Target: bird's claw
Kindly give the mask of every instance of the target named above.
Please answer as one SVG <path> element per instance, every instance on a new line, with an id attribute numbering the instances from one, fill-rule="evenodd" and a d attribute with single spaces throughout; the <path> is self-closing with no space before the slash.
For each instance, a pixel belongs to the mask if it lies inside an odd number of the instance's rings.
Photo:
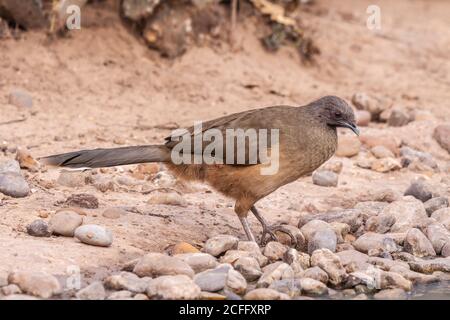
<path id="1" fill-rule="evenodd" d="M 294 248 L 297 244 L 297 240 L 296 238 L 290 230 L 281 225 L 275 225 L 273 226 L 267 226 L 263 228 L 263 232 L 262 232 L 260 244 L 263 246 L 271 239 L 274 241 L 279 242 L 279 240 L 275 233 L 276 232 L 278 231 L 287 234 L 291 239 L 291 244 Z M 269 236 L 268 239 L 267 238 L 266 240 L 267 236 Z"/>

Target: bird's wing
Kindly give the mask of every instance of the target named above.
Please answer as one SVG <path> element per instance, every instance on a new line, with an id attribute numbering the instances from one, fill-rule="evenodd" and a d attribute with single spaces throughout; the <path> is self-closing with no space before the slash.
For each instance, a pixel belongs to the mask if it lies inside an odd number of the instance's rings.
<path id="1" fill-rule="evenodd" d="M 184 151 L 193 154 L 203 154 L 210 142 L 207 138 L 209 134 L 215 137 L 211 140 L 215 143 L 216 134 L 221 136 L 223 142 L 221 152 L 217 148 L 213 154 L 214 157 L 222 159 L 224 163 L 228 163 L 232 160 L 232 164 L 249 165 L 264 162 L 259 155 L 269 152 L 273 143 L 272 138 L 275 133 L 274 129 L 283 130 L 277 125 L 282 123 L 276 120 L 286 117 L 286 112 L 289 114 L 298 108 L 285 106 L 271 107 L 246 111 L 229 115 L 202 123 L 201 128 L 193 126 L 189 128 L 185 129 L 184 133 L 180 131 L 166 138 L 166 147 L 173 148 L 183 142 L 186 146 L 190 144 L 190 150 Z M 200 141 L 199 146 L 195 146 L 194 142 L 196 138 Z M 229 155 L 230 151 L 234 154 Z"/>

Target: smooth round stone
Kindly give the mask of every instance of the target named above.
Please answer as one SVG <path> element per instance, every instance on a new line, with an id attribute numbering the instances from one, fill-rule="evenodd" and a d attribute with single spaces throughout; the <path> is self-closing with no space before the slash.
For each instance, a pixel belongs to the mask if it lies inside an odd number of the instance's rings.
<path id="1" fill-rule="evenodd" d="M 20 167 L 20 164 L 15 160 L 7 160 L 7 161 L 0 163 L 0 173 L 12 172 L 21 174 L 20 173 L 21 171 Z"/>
<path id="2" fill-rule="evenodd" d="M 0 193 L 16 198 L 20 198 L 25 197 L 29 195 L 31 191 L 29 186 L 27 182 L 20 173 L 12 172 L 5 172 L 0 174 Z"/>
<path id="3" fill-rule="evenodd" d="M 103 217 L 111 219 L 117 219 L 126 214 L 127 212 L 124 210 L 120 208 L 110 207 L 112 208 L 107 208 L 102 214 Z"/>
<path id="4" fill-rule="evenodd" d="M 39 219 L 37 219 L 27 226 L 27 233 L 33 236 L 40 237 L 49 237 L 51 234 L 48 228 L 48 224 L 43 220 Z"/>
<path id="5" fill-rule="evenodd" d="M 312 178 L 314 184 L 317 185 L 325 187 L 336 187 L 338 183 L 338 175 L 331 171 L 322 170 L 324 171 L 317 171 L 313 173 Z"/>
<path id="6" fill-rule="evenodd" d="M 57 212 L 54 216 L 52 216 L 49 222 L 49 227 L 50 231 L 54 234 L 70 237 L 74 236 L 75 229 L 80 226 L 83 222 L 83 218 L 76 212 L 67 210 L 68 211 L 61 211 Z"/>
<path id="7" fill-rule="evenodd" d="M 89 224 L 87 225 L 83 225 L 79 227 L 75 230 L 75 237 L 82 242 L 90 245 L 107 247 L 111 245 L 113 240 L 113 236 L 110 230 L 98 225 Z"/>

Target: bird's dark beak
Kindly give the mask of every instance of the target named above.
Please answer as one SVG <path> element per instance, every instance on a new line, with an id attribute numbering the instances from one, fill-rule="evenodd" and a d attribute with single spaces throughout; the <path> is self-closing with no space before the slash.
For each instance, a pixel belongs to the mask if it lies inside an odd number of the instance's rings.
<path id="1" fill-rule="evenodd" d="M 360 133 L 360 131 L 356 124 L 352 123 L 353 122 L 340 121 L 339 124 L 340 127 L 343 127 L 348 128 L 354 132 L 358 137 Z"/>

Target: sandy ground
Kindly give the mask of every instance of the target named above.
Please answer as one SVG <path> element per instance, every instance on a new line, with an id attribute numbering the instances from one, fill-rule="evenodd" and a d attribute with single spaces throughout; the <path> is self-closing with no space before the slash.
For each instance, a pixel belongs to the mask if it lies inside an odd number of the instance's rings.
<path id="1" fill-rule="evenodd" d="M 450 120 L 450 3 L 446 1 L 378 1 L 382 11 L 382 30 L 375 33 L 366 28 L 366 7 L 374 1 L 341 0 L 337 2 L 321 0 L 303 15 L 302 23 L 310 27 L 322 52 L 314 66 L 303 66 L 294 49 L 284 48 L 274 55 L 263 50 L 256 36 L 255 21 L 241 21 L 238 27 L 237 51 L 232 52 L 226 44 L 219 47 L 197 47 L 173 62 L 159 58 L 158 54 L 150 51 L 123 27 L 114 13 L 102 8 L 86 7 L 88 18 L 82 30 L 71 32 L 69 37 L 50 43 L 42 33 L 27 32 L 20 40 L 0 40 L 0 122 L 20 118 L 23 113 L 27 121 L 0 126 L 0 140 L 10 146 L 27 146 L 35 157 L 83 148 L 110 147 L 161 142 L 171 131 L 151 127 L 174 122 L 182 126 L 192 125 L 193 121 L 204 120 L 243 110 L 277 104 L 301 105 L 326 94 L 334 94 L 349 100 L 354 93 L 360 91 L 392 99 L 395 105 L 430 110 L 438 120 L 415 122 L 399 129 L 377 124 L 362 128 L 363 133 L 383 134 L 402 139 L 403 143 L 431 153 L 441 166 L 445 166 L 450 157 L 431 137 L 435 124 Z M 185 207 L 147 204 L 148 196 L 139 192 L 141 186 L 124 190 L 101 192 L 90 185 L 75 189 L 58 186 L 45 190 L 42 185 L 57 179 L 60 171 L 53 169 L 40 173 L 25 173 L 33 189 L 32 195 L 22 199 L 4 198 L 0 207 L 0 270 L 42 270 L 63 276 L 71 265 L 78 265 L 87 279 L 101 277 L 107 272 L 119 269 L 122 263 L 151 251 L 160 251 L 181 240 L 200 245 L 210 236 L 222 233 L 232 234 L 244 239 L 244 234 L 232 208 L 233 202 L 203 186 L 183 188 L 184 196 L 189 204 Z M 257 204 L 270 222 L 288 221 L 295 224 L 302 212 L 351 207 L 362 197 L 384 190 L 402 193 L 412 179 L 420 174 L 405 170 L 384 174 L 358 168 L 346 157 L 338 188 L 326 188 L 313 185 L 310 177 L 306 177 L 282 188 Z M 114 233 L 114 244 L 109 248 L 89 246 L 67 237 L 35 238 L 26 233 L 25 226 L 36 219 L 42 210 L 52 213 L 59 208 L 57 202 L 72 194 L 81 192 L 93 194 L 100 200 L 100 209 L 86 210 L 85 222 L 107 226 Z M 31 111 L 24 111 L 8 104 L 8 92 L 17 87 L 26 89 L 33 95 L 34 105 Z M 101 214 L 104 209 L 115 206 L 141 209 L 142 213 L 129 213 L 116 220 L 104 218 Z M 446 173 L 437 173 L 426 178 L 439 184 Z M 128 175 L 128 167 L 108 172 L 112 176 Z M 259 224 L 252 216 L 251 225 L 255 232 L 260 232 Z M 150 187 L 152 182 L 140 181 Z"/>

